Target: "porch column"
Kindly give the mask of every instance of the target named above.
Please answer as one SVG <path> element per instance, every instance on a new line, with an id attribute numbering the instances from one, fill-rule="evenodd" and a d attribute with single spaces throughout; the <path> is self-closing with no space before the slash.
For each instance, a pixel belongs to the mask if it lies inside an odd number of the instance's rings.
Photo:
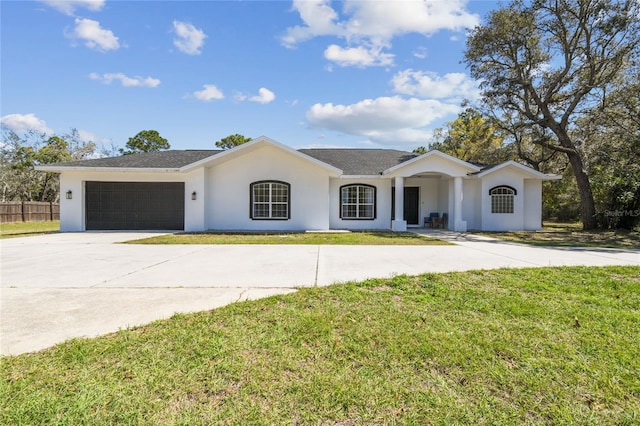
<path id="1" fill-rule="evenodd" d="M 463 189 L 463 184 L 462 177 L 459 176 L 454 178 L 454 231 L 459 232 L 466 232 L 467 228 L 467 224 L 466 221 L 462 220 L 462 211 Z"/>
<path id="2" fill-rule="evenodd" d="M 403 220 L 404 216 L 404 177 L 395 177 L 395 220 L 392 221 L 392 231 L 399 232 L 403 232 L 407 230 L 407 222 Z"/>

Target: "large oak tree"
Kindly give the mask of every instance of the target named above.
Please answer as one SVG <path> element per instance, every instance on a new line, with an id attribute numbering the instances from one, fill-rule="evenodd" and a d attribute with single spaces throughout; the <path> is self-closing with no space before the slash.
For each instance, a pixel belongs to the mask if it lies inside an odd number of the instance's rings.
<path id="1" fill-rule="evenodd" d="M 505 120 L 505 127 L 510 126 L 514 131 L 531 132 L 550 136 L 533 139 L 535 143 L 566 155 L 576 179 L 581 201 L 581 217 L 585 230 L 597 227 L 595 203 L 589 173 L 585 164 L 584 147 L 591 142 L 585 135 L 574 131 L 578 121 L 597 105 L 606 104 L 607 96 L 633 61 L 638 59 L 640 42 L 640 2 L 633 0 L 537 0 L 530 2 L 515 0 L 509 5 L 490 14 L 486 23 L 476 28 L 468 39 L 465 57 L 473 77 L 482 81 L 484 107 L 496 118 Z"/>

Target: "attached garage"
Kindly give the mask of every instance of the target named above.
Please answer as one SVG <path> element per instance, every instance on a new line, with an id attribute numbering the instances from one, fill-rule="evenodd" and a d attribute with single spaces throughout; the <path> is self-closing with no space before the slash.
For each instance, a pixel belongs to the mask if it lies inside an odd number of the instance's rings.
<path id="1" fill-rule="evenodd" d="M 86 215 L 86 230 L 184 230 L 185 195 L 185 182 L 114 182 L 86 181 L 85 185 Z"/>

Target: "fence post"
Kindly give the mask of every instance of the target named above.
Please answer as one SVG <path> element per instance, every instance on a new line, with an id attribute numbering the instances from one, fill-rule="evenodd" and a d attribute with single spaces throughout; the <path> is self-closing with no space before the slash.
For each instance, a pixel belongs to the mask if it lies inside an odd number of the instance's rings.
<path id="1" fill-rule="evenodd" d="M 53 221 L 53 204 L 51 200 L 49 203 L 49 213 L 50 221 Z"/>
<path id="2" fill-rule="evenodd" d="M 21 202 L 21 212 L 22 222 L 25 222 L 25 203 L 23 199 Z"/>

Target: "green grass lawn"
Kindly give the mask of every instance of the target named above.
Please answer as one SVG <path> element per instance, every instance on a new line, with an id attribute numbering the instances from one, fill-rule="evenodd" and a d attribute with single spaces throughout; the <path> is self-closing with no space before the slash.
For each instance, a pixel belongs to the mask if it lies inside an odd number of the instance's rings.
<path id="1" fill-rule="evenodd" d="M 60 226 L 60 221 L 47 221 L 45 222 L 22 222 L 4 223 L 0 224 L 0 238 L 9 238 L 50 233 L 59 232 Z"/>
<path id="2" fill-rule="evenodd" d="M 408 232 L 374 231 L 355 231 L 353 232 L 304 232 L 292 233 L 282 232 L 220 233 L 216 232 L 194 233 L 182 233 L 162 235 L 154 237 L 129 241 L 126 243 L 141 244 L 294 244 L 317 245 L 447 245 L 451 243 Z"/>
<path id="3" fill-rule="evenodd" d="M 479 232 L 481 234 L 508 241 L 544 246 L 569 246 L 592 247 L 618 248 L 625 249 L 636 249 L 640 248 L 640 230 L 631 231 L 627 230 L 601 230 L 583 231 L 581 223 L 563 223 L 545 222 L 543 228 L 539 231 L 497 232 Z"/>
<path id="4" fill-rule="evenodd" d="M 514 269 L 397 277 L 319 288 L 306 288 L 292 294 L 230 305 L 210 312 L 182 315 L 95 339 L 76 339 L 42 352 L 0 359 L 0 424 L 129 424 L 154 425 L 171 424 L 358 425 L 365 424 L 504 425 L 523 424 L 636 425 L 640 423 L 640 350 L 638 328 L 640 321 L 640 267 L 568 267 L 564 268 Z"/>

